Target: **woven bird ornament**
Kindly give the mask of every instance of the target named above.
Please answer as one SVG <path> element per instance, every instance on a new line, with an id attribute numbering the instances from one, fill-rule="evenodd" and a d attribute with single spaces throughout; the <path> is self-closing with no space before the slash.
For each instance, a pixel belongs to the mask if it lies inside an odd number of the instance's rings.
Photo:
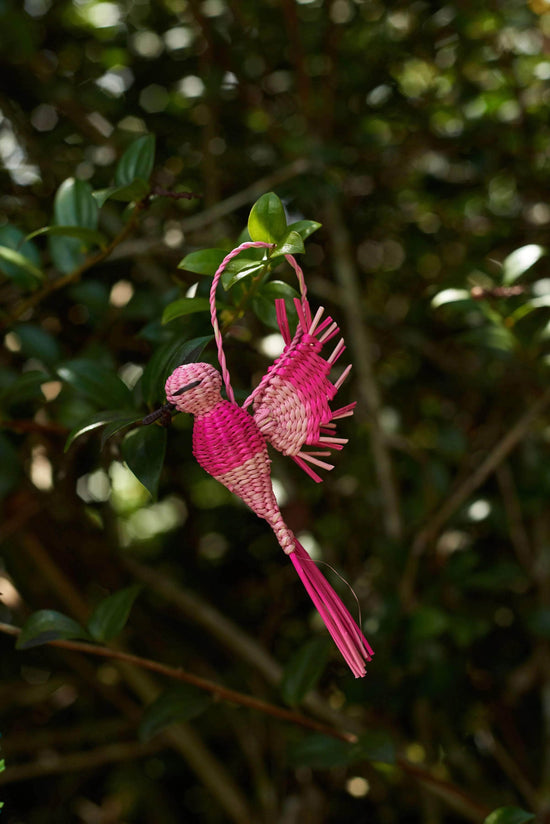
<path id="1" fill-rule="evenodd" d="M 298 276 L 301 298 L 294 300 L 299 320 L 295 334 L 291 338 L 284 300 L 276 300 L 277 318 L 285 346 L 258 386 L 240 408 L 236 403 L 228 372 L 216 313 L 215 296 L 219 280 L 229 261 L 245 248 L 271 246 L 263 242 L 248 242 L 242 244 L 226 256 L 214 276 L 210 294 L 211 316 L 222 374 L 207 363 L 192 363 L 178 366 L 165 383 L 167 408 L 194 415 L 193 454 L 203 469 L 239 497 L 260 517 L 270 525 L 283 551 L 287 554 L 337 646 L 356 678 L 366 674 L 365 662 L 371 660 L 373 650 L 337 594 L 284 521 L 273 492 L 267 443 L 291 458 L 317 482 L 322 480 L 313 467 L 332 470 L 333 466 L 324 460 L 332 450 L 342 449 L 347 440 L 335 436 L 336 420 L 353 414 L 354 403 L 332 411 L 329 405 L 350 370 L 349 365 L 334 385 L 328 377 L 332 366 L 346 348 L 341 338 L 327 359 L 320 355 L 322 348 L 339 333 L 339 328 L 321 307 L 313 318 L 306 296 L 306 289 L 302 271 L 291 254 L 286 257 Z M 228 400 L 221 397 L 222 375 Z"/>

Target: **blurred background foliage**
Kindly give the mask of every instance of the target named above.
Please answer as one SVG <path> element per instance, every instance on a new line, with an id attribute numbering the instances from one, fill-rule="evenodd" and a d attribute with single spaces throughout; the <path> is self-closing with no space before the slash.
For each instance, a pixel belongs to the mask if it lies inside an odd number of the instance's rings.
<path id="1" fill-rule="evenodd" d="M 19 626 L 37 609 L 58 610 L 85 624 L 99 602 L 137 582 L 144 584 L 118 645 L 277 704 L 301 698 L 303 711 L 339 729 L 381 736 L 383 753 L 371 744 L 353 760 L 330 740 L 246 708 L 176 696 L 189 720 L 141 742 L 137 732 L 143 711 L 170 683 L 143 671 L 46 646 L 15 652 L 12 638 L 1 635 L 2 797 L 6 824 L 54 822 L 278 822 L 481 822 L 497 807 L 496 824 L 550 820 L 550 464 L 548 457 L 549 278 L 546 254 L 550 165 L 550 8 L 545 0 L 446 3 L 337 0 L 254 2 L 247 0 L 0 0 L 0 247 L 0 298 L 4 341 L 0 363 L 1 620 Z M 315 690 L 305 698 L 291 687 L 298 651 L 325 635 L 268 528 L 198 467 L 191 456 L 191 421 L 174 419 L 155 501 L 122 461 L 122 431 L 102 446 L 94 430 L 63 451 L 70 431 L 136 386 L 154 353 L 211 333 L 205 312 L 160 322 L 166 306 L 184 296 L 208 294 L 208 279 L 177 267 L 183 256 L 206 247 L 233 248 L 256 198 L 271 189 L 284 201 L 290 222 L 305 218 L 321 222 L 302 259 L 313 304 L 325 304 L 343 328 L 354 370 L 341 395 L 359 400 L 356 416 L 342 427 L 351 440 L 323 485 L 316 485 L 278 455 L 272 470 L 286 520 L 312 552 L 341 572 L 354 588 L 376 656 L 365 679 L 354 681 L 332 650 Z M 267 367 L 274 340 L 260 317 L 250 310 L 232 323 L 225 342 L 235 387 L 243 397 Z M 138 208 L 111 198 L 95 209 L 91 192 L 126 183 L 119 159 L 146 133 L 156 137 L 151 196 L 137 192 Z M 27 236 L 43 226 L 80 226 L 77 236 Z M 62 211 L 68 185 L 81 194 L 84 211 Z M 143 415 L 164 399 L 138 392 L 133 396 Z M 283 266 L 276 276 L 296 286 Z M 163 193 L 199 194 L 187 201 Z"/>

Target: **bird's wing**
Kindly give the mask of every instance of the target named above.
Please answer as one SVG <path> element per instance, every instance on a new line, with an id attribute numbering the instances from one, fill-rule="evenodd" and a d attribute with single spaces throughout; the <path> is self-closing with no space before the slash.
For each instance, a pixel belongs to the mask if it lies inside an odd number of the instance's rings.
<path id="1" fill-rule="evenodd" d="M 341 450 L 347 440 L 336 436 L 336 420 L 353 414 L 355 402 L 336 410 L 331 410 L 329 405 L 351 369 L 351 365 L 346 368 L 334 384 L 328 378 L 331 369 L 346 347 L 341 337 L 330 355 L 325 358 L 321 355 L 322 348 L 339 333 L 338 325 L 328 316 L 323 318 L 324 310 L 321 306 L 313 318 L 307 299 L 294 299 L 299 320 L 295 334 L 291 337 L 284 300 L 276 300 L 277 318 L 285 344 L 282 354 L 275 360 L 258 386 L 243 404 L 245 408 L 252 404 L 254 419 L 263 435 L 277 450 L 290 457 L 317 482 L 323 481 L 313 468 L 332 469 L 333 465 L 322 459 L 330 455 L 330 450 Z"/>

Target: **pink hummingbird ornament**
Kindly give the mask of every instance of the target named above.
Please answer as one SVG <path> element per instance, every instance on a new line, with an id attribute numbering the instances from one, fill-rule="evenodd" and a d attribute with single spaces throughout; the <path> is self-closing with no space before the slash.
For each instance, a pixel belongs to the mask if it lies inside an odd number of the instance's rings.
<path id="1" fill-rule="evenodd" d="M 347 440 L 335 436 L 336 420 L 353 414 L 355 402 L 334 411 L 328 407 L 352 366 L 348 366 L 334 385 L 328 378 L 332 366 L 346 348 L 341 338 L 327 359 L 320 355 L 322 347 L 340 332 L 337 324 L 320 308 L 313 318 L 306 296 L 306 288 L 302 271 L 291 254 L 284 256 L 297 273 L 302 298 L 294 300 L 299 320 L 295 334 L 291 338 L 284 300 L 276 300 L 277 318 L 285 346 L 281 355 L 275 360 L 258 386 L 240 407 L 236 404 L 228 372 L 216 313 L 215 294 L 220 277 L 230 260 L 244 249 L 252 247 L 270 248 L 270 244 L 258 241 L 243 243 L 226 256 L 214 276 L 210 294 L 211 316 L 222 374 L 207 363 L 190 363 L 177 367 L 166 382 L 167 407 L 194 415 L 193 454 L 203 469 L 239 497 L 260 517 L 266 520 L 273 530 L 280 546 L 291 561 L 333 639 L 355 676 L 366 675 L 365 662 L 372 660 L 373 650 L 340 598 L 284 521 L 273 492 L 267 443 L 291 458 L 318 483 L 322 480 L 313 467 L 329 470 L 334 467 L 325 460 L 332 450 L 342 449 Z M 228 400 L 221 397 L 222 375 Z"/>

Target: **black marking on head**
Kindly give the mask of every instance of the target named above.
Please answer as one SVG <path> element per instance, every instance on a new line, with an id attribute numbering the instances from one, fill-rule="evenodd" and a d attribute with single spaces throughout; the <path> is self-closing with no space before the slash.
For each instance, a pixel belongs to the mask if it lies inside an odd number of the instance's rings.
<path id="1" fill-rule="evenodd" d="M 184 393 L 189 390 L 194 388 L 199 385 L 202 381 L 202 379 L 197 379 L 173 392 L 172 395 L 174 396 L 178 396 Z"/>

